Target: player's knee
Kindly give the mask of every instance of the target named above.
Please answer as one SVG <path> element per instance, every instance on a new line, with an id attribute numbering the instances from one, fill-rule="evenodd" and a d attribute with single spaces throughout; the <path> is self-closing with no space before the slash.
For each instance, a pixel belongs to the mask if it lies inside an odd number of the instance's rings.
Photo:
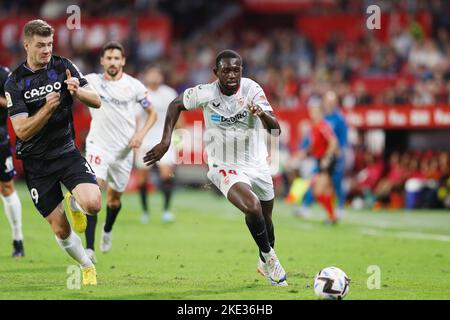
<path id="1" fill-rule="evenodd" d="M 56 228 L 55 230 L 54 228 L 54 233 L 58 239 L 63 240 L 67 239 L 70 235 L 71 231 L 63 228 Z"/>
<path id="2" fill-rule="evenodd" d="M 0 183 L 0 193 L 3 197 L 7 197 L 13 193 L 14 192 L 14 188 L 12 182 L 7 182 L 5 183 Z"/>
<path id="3" fill-rule="evenodd" d="M 97 214 L 101 209 L 101 197 L 91 197 L 85 201 L 83 208 L 89 213 L 92 214 Z"/>
<path id="4" fill-rule="evenodd" d="M 120 207 L 121 206 L 121 202 L 120 198 L 110 198 L 112 199 L 108 199 L 107 203 L 107 207 L 108 207 L 112 209 L 116 209 Z"/>
<path id="5" fill-rule="evenodd" d="M 169 177 L 170 178 L 163 179 L 161 182 L 161 186 L 162 190 L 166 190 L 167 191 L 173 188 L 173 179 Z"/>
<path id="6" fill-rule="evenodd" d="M 57 238 L 61 240 L 67 239 L 70 235 L 71 234 L 71 230 L 70 226 L 63 223 L 61 223 L 55 220 L 51 221 L 50 221 L 52 229 Z"/>
<path id="7" fill-rule="evenodd" d="M 253 198 L 245 199 L 243 205 L 243 210 L 245 214 L 250 215 L 262 215 L 262 209 L 260 203 L 258 199 L 251 197 Z"/>

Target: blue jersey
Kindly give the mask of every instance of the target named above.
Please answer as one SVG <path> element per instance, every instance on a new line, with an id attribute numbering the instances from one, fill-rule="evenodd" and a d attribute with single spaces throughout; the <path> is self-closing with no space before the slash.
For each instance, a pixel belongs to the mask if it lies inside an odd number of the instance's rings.
<path id="1" fill-rule="evenodd" d="M 348 146 L 348 127 L 345 119 L 342 113 L 337 109 L 336 108 L 333 112 L 325 115 L 325 119 L 330 125 L 337 138 L 339 145 L 339 146 L 342 149 Z"/>
<path id="2" fill-rule="evenodd" d="M 301 142 L 300 140 L 300 146 L 299 144 L 300 150 L 308 150 L 310 147 L 311 143 L 311 139 L 310 132 L 309 134 L 302 138 Z"/>

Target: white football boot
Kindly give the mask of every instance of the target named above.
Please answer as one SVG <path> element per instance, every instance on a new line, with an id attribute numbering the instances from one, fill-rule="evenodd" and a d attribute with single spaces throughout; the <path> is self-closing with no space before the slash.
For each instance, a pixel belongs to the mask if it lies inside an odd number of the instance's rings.
<path id="1" fill-rule="evenodd" d="M 257 272 L 264 276 L 264 277 L 268 278 L 269 276 L 268 269 L 266 263 L 261 260 L 261 258 L 258 259 L 257 268 Z"/>
<path id="2" fill-rule="evenodd" d="M 163 215 L 162 215 L 161 219 L 163 223 L 170 223 L 175 221 L 175 215 L 169 211 L 164 211 Z"/>
<path id="3" fill-rule="evenodd" d="M 149 213 L 145 212 L 144 212 L 141 217 L 141 223 L 144 224 L 148 224 L 149 222 L 150 217 Z"/>
<path id="4" fill-rule="evenodd" d="M 279 261 L 272 248 L 271 252 L 267 253 L 268 254 L 263 253 L 265 260 L 266 258 L 266 264 L 259 258 L 257 269 L 257 271 L 266 277 L 272 285 L 277 286 L 288 286 L 286 279 L 286 273 Z"/>

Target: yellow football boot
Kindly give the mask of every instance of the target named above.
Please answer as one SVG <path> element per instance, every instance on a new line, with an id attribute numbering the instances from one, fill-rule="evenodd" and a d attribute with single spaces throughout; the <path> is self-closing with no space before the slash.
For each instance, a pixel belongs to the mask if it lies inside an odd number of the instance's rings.
<path id="1" fill-rule="evenodd" d="M 80 211 L 73 211 L 70 205 L 70 199 L 71 195 L 68 191 L 65 196 L 65 200 L 67 209 L 72 222 L 72 226 L 75 231 L 79 233 L 84 233 L 86 229 L 87 225 L 87 218 L 85 214 Z"/>
<path id="2" fill-rule="evenodd" d="M 97 285 L 97 280 L 96 269 L 94 265 L 91 266 L 86 268 L 82 268 L 83 284 L 84 285 Z"/>

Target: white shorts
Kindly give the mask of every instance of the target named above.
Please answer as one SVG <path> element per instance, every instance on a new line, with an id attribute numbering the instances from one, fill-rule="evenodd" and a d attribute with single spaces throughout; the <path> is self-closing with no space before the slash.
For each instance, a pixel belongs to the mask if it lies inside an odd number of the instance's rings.
<path id="1" fill-rule="evenodd" d="M 127 149 L 120 152 L 114 152 L 110 150 L 107 151 L 99 147 L 94 145 L 94 143 L 86 143 L 86 158 L 98 178 L 108 182 L 110 187 L 117 192 L 124 192 L 127 186 L 130 176 L 133 163 L 133 153 L 131 150 Z"/>
<path id="2" fill-rule="evenodd" d="M 134 163 L 135 161 L 135 167 L 139 169 L 148 169 L 149 167 L 144 163 L 143 159 L 146 153 L 154 147 L 155 145 L 159 143 L 160 142 L 156 142 L 153 144 L 149 144 L 143 145 L 136 151 L 135 158 Z M 176 153 L 175 148 L 174 148 L 171 143 L 168 150 L 164 156 L 158 161 L 158 163 L 166 165 L 174 165 L 176 162 Z"/>
<path id="3" fill-rule="evenodd" d="M 207 176 L 224 195 L 226 198 L 230 189 L 235 183 L 240 182 L 248 184 L 260 201 L 269 201 L 273 199 L 275 195 L 274 192 L 273 181 L 269 170 L 261 170 L 245 168 L 235 168 L 237 169 L 222 167 L 216 167 L 218 168 L 213 167 L 208 171 Z"/>

